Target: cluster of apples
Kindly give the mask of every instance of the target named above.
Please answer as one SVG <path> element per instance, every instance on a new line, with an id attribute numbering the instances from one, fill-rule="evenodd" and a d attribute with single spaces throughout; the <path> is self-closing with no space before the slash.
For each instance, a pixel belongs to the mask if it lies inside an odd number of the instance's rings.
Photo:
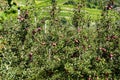
<path id="1" fill-rule="evenodd" d="M 115 35 L 110 35 L 112 36 L 107 36 L 106 39 L 108 41 L 115 39 L 117 39 L 119 37 Z"/>
<path id="2" fill-rule="evenodd" d="M 106 6 L 105 5 L 106 10 L 110 10 L 113 9 L 113 5 L 109 4 Z"/>
<path id="3" fill-rule="evenodd" d="M 99 48 L 102 52 L 106 53 L 107 51 L 107 49 L 101 47 Z M 113 56 L 112 52 L 111 54 L 110 52 L 109 56 L 112 61 Z"/>
<path id="4" fill-rule="evenodd" d="M 40 27 L 37 28 L 32 31 L 33 36 L 34 34 L 35 36 L 35 33 L 39 32 L 43 29 Z"/>

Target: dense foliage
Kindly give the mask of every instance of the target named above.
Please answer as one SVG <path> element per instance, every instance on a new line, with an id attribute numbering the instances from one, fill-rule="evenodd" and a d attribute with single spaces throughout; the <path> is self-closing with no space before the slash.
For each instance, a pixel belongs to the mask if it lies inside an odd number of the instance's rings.
<path id="1" fill-rule="evenodd" d="M 87 14 L 85 8 L 88 7 L 84 5 L 89 4 L 84 0 L 77 0 L 72 4 L 72 0 L 69 1 L 74 7 L 73 14 L 68 20 L 65 16 L 59 16 L 62 11 L 58 4 L 57 0 L 49 0 L 50 7 L 45 7 L 41 9 L 40 5 L 33 2 L 31 4 L 28 2 L 25 4 L 28 6 L 23 6 L 19 7 L 16 5 L 8 3 L 8 7 L 4 8 L 3 12 L 0 13 L 0 70 L 0 79 L 3 80 L 106 80 L 110 79 L 113 80 L 119 80 L 120 78 L 120 23 L 120 14 L 113 9 L 107 10 L 103 8 L 97 20 L 91 20 L 91 16 L 89 16 L 88 12 Z M 42 16 L 41 14 L 43 9 L 46 10 L 47 16 Z M 20 13 L 19 15 L 16 8 L 20 9 Z M 70 6 L 65 1 L 65 5 Z"/>

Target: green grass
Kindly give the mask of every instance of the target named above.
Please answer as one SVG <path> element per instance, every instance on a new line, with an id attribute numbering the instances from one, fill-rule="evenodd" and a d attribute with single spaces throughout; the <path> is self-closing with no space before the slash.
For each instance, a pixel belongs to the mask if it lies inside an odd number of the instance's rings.
<path id="1" fill-rule="evenodd" d="M 60 16 L 64 17 L 71 18 L 71 17 L 73 14 L 74 6 L 72 5 L 62 5 L 68 0 L 57 0 L 58 7 L 60 7 L 61 11 L 59 15 Z M 41 17 L 42 15 L 45 16 L 45 15 L 48 16 L 49 15 L 47 7 L 48 9 L 51 5 L 51 1 L 49 0 L 36 0 L 35 2 L 37 7 L 40 8 L 41 11 L 43 9 L 45 11 L 41 13 Z M 86 11 L 86 15 L 89 15 L 93 21 L 99 19 L 101 14 L 101 10 L 97 9 L 85 8 L 84 10 Z M 15 0 L 13 1 L 17 2 L 18 5 L 21 4 L 25 5 L 25 3 L 26 5 L 25 0 Z"/>
<path id="2" fill-rule="evenodd" d="M 100 18 L 101 12 L 101 10 L 97 9 L 95 9 L 85 8 L 86 14 L 88 14 L 91 18 L 92 20 L 96 20 Z"/>
<path id="3" fill-rule="evenodd" d="M 59 7 L 61 8 L 61 12 L 60 12 L 59 16 L 67 17 L 68 18 L 72 18 L 70 17 L 74 14 L 73 13 L 74 6 L 70 5 L 63 5 L 65 1 L 66 2 L 68 0 L 58 0 L 57 2 Z M 86 15 L 90 15 L 90 16 L 93 21 L 99 19 L 101 14 L 101 10 L 97 9 L 95 9 L 85 8 L 84 10 L 86 11 Z M 36 4 L 40 7 L 50 7 L 51 5 L 49 0 L 42 0 L 40 1 L 36 1 Z"/>

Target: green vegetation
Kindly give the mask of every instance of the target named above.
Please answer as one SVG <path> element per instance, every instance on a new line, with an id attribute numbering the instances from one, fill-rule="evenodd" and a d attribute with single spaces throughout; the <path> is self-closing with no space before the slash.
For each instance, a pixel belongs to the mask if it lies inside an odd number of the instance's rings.
<path id="1" fill-rule="evenodd" d="M 119 80 L 120 78 L 120 38 L 120 16 L 119 12 L 115 11 L 112 7 L 107 5 L 112 3 L 112 0 L 105 2 L 102 0 L 44 0 L 10 0 L 13 2 L 9 3 L 7 1 L 1 0 L 3 4 L 0 4 L 0 49 L 0 80 Z M 119 4 L 119 0 L 115 0 L 113 5 L 117 6 Z M 20 13 L 17 11 L 20 10 Z M 17 4 L 13 3 L 16 2 Z"/>

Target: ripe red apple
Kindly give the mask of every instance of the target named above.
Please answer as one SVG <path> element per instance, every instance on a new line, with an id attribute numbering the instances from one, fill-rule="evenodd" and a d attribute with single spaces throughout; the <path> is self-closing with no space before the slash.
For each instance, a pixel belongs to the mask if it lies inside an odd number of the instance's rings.
<path id="1" fill-rule="evenodd" d="M 31 53 L 29 53 L 29 60 L 32 61 L 32 58 L 33 54 Z"/>
<path id="2" fill-rule="evenodd" d="M 110 54 L 110 57 L 113 57 L 113 54 Z"/>
<path id="3" fill-rule="evenodd" d="M 102 52 L 106 52 L 108 51 L 104 48 L 100 48 L 100 50 L 104 51 Z"/>
<path id="4" fill-rule="evenodd" d="M 118 37 L 114 35 L 110 37 L 113 39 L 117 39 Z"/>
<path id="5" fill-rule="evenodd" d="M 53 41 L 52 46 L 55 46 L 58 45 L 54 42 Z"/>
<path id="6" fill-rule="evenodd" d="M 29 57 L 32 57 L 32 53 L 31 54 L 30 52 Z"/>
<path id="7" fill-rule="evenodd" d="M 40 28 L 39 26 L 37 29 L 38 32 L 42 30 L 41 26 Z"/>
<path id="8" fill-rule="evenodd" d="M 113 55 L 111 52 L 109 56 L 112 61 Z"/>
<path id="9" fill-rule="evenodd" d="M 36 32 L 36 30 L 33 30 L 32 32 L 33 36 Z"/>

